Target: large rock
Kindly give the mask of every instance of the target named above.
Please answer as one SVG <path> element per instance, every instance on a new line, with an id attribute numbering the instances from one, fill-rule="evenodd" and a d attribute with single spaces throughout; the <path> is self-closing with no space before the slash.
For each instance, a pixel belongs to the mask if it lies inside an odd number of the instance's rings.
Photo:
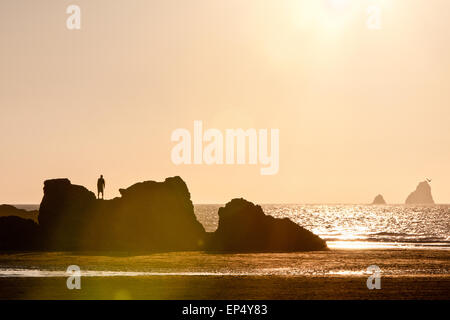
<path id="1" fill-rule="evenodd" d="M 180 177 L 173 177 L 161 182 L 148 181 L 136 184 L 126 189 L 120 189 L 121 197 L 110 200 L 97 200 L 94 194 L 82 186 L 72 185 L 68 179 L 47 180 L 44 184 L 44 196 L 39 211 L 39 221 L 44 237 L 46 247 L 63 250 L 134 250 L 150 251 L 187 250 L 197 250 L 203 248 L 205 233 L 203 226 L 197 221 L 194 210 L 186 184 Z"/>
<path id="2" fill-rule="evenodd" d="M 435 204 L 435 203 L 432 196 L 430 184 L 426 181 L 424 181 L 419 183 L 415 191 L 410 194 L 407 198 L 405 202 L 407 204 Z"/>
<path id="3" fill-rule="evenodd" d="M 214 233 L 210 235 L 209 249 L 219 251 L 248 252 L 265 252 L 298 251 L 327 250 L 326 242 L 309 231 L 301 227 L 287 218 L 282 219 L 278 219 L 268 215 L 265 215 L 261 207 L 254 204 L 243 199 L 234 199 L 219 209 L 219 223 L 218 228 Z"/>
<path id="4" fill-rule="evenodd" d="M 382 195 L 380 194 L 378 195 L 374 198 L 374 199 L 372 203 L 374 205 L 385 205 L 386 203 L 386 202 Z"/>
<path id="5" fill-rule="evenodd" d="M 32 250 L 40 248 L 39 227 L 33 220 L 25 219 L 15 216 L 7 216 L 5 217 L 0 217 L 0 250 Z"/>

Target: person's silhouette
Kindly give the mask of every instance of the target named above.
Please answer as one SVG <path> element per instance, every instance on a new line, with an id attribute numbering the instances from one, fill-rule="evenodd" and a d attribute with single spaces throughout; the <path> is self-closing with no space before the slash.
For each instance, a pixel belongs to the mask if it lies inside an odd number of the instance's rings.
<path id="1" fill-rule="evenodd" d="M 104 199 L 104 195 L 105 181 L 103 177 L 103 175 L 101 175 L 97 182 L 98 198 L 99 200 L 100 198 L 100 194 L 102 195 L 102 199 Z"/>

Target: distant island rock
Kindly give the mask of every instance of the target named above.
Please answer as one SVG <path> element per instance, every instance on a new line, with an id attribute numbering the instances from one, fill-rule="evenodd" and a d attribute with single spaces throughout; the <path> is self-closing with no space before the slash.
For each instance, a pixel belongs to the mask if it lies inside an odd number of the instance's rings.
<path id="1" fill-rule="evenodd" d="M 419 183 L 415 191 L 410 194 L 407 198 L 405 202 L 407 204 L 435 204 L 434 200 L 433 199 L 431 191 L 431 187 L 427 181 L 424 181 Z"/>
<path id="2" fill-rule="evenodd" d="M 385 205 L 386 203 L 385 199 L 384 198 L 380 193 L 379 195 L 377 195 L 374 199 L 372 203 L 374 205 Z"/>
<path id="3" fill-rule="evenodd" d="M 210 248 L 214 250 L 243 252 L 262 251 L 274 252 L 323 250 L 327 249 L 326 242 L 316 235 L 293 222 L 287 218 L 279 219 L 273 217 L 269 215 L 265 215 L 261 207 L 245 200 L 241 199 L 234 199 L 219 209 L 219 221 L 218 228 L 211 236 Z"/>
<path id="4" fill-rule="evenodd" d="M 288 219 L 278 219 L 265 215 L 260 207 L 242 199 L 235 199 L 219 210 L 219 229 L 213 233 L 207 233 L 196 217 L 188 188 L 180 177 L 171 177 L 162 182 L 148 181 L 137 183 L 128 188 L 119 190 L 122 196 L 109 200 L 98 200 L 94 193 L 82 186 L 72 184 L 68 179 L 53 179 L 44 182 L 44 195 L 39 209 L 38 222 L 14 216 L 0 217 L 0 250 L 63 250 L 67 251 L 96 250 L 141 252 L 150 251 L 183 251 L 191 250 L 230 251 L 298 251 L 327 249 L 326 242 Z M 22 213 L 8 206 L 4 211 Z"/>

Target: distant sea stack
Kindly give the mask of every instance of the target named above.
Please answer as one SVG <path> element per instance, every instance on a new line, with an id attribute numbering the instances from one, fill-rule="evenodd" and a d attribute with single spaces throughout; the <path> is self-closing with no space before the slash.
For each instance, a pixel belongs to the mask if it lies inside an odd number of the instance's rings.
<path id="1" fill-rule="evenodd" d="M 293 222 L 287 218 L 279 219 L 273 217 L 269 215 L 265 215 L 261 207 L 243 199 L 234 199 L 219 209 L 219 222 L 217 230 L 212 234 L 210 239 L 209 248 L 213 250 L 239 252 L 278 252 L 299 251 L 328 250 L 326 242 L 316 235 Z"/>
<path id="2" fill-rule="evenodd" d="M 429 205 L 435 204 L 435 203 L 432 196 L 430 184 L 426 181 L 424 181 L 419 183 L 415 191 L 410 194 L 407 198 L 405 202 L 405 204 L 431 204 Z"/>
<path id="3" fill-rule="evenodd" d="M 386 203 L 386 202 L 382 195 L 380 194 L 378 195 L 374 198 L 374 199 L 372 203 L 374 205 L 385 205 Z"/>

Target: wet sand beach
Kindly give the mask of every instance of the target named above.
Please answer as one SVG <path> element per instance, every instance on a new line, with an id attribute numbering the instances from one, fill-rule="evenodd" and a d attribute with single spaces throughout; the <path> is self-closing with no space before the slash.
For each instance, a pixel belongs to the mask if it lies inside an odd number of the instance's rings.
<path id="1" fill-rule="evenodd" d="M 450 278 L 441 276 L 425 277 L 382 277 L 382 288 L 378 290 L 368 290 L 366 286 L 366 277 L 346 276 L 315 277 L 245 276 L 240 277 L 228 276 L 215 276 L 211 277 L 193 276 L 157 276 L 155 277 L 107 277 L 87 278 L 82 280 L 82 286 L 80 290 L 67 290 L 65 278 L 0 278 L 0 299 L 133 299 L 212 299 L 223 300 L 248 299 L 252 300 L 277 299 L 381 299 L 429 299 L 433 300 L 450 299 Z"/>
<path id="2" fill-rule="evenodd" d="M 181 252 L 134 255 L 105 253 L 101 255 L 85 253 L 81 254 L 56 252 L 50 253 L 20 253 L 0 255 L 0 299 L 232 299 L 450 299 L 450 250 L 381 250 L 332 250 L 324 252 L 236 254 L 211 254 L 200 252 Z M 70 264 L 79 264 L 82 271 L 81 290 L 69 290 L 66 285 L 67 277 L 65 270 Z M 365 268 L 375 264 L 381 268 L 381 289 L 369 290 L 365 284 L 369 275 Z"/>

